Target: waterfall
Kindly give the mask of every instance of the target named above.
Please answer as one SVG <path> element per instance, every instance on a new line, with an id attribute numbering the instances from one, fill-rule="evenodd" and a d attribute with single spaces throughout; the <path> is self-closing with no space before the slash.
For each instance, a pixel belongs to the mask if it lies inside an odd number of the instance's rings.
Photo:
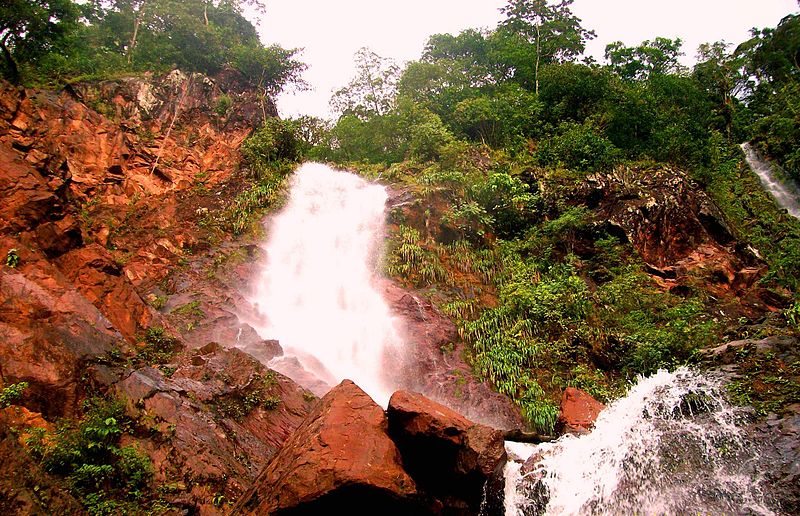
<path id="1" fill-rule="evenodd" d="M 346 378 L 354 381 L 384 407 L 394 389 L 391 373 L 398 370 L 401 342 L 388 306 L 374 286 L 380 263 L 381 247 L 384 234 L 384 211 L 387 193 L 383 186 L 369 183 L 357 176 L 316 163 L 305 163 L 294 174 L 289 203 L 268 225 L 268 241 L 265 247 L 266 257 L 251 300 L 263 317 L 262 322 L 253 324 L 261 337 L 279 340 L 285 355 L 273 360 L 269 365 L 309 388 L 308 373 L 329 387 Z"/>
<path id="2" fill-rule="evenodd" d="M 790 179 L 785 177 L 783 172 L 772 165 L 767 161 L 761 157 L 756 149 L 748 143 L 744 143 L 740 145 L 745 154 L 746 161 L 750 167 L 758 176 L 763 186 L 775 200 L 780 207 L 786 209 L 788 213 L 796 218 L 800 218 L 800 187 Z"/>
<path id="3" fill-rule="evenodd" d="M 760 485 L 757 447 L 748 441 L 737 424 L 741 422 L 741 414 L 727 403 L 721 393 L 721 382 L 686 369 L 680 369 L 673 373 L 661 371 L 632 387 L 627 396 L 613 403 L 602 412 L 590 434 L 579 436 L 565 436 L 554 442 L 535 446 L 508 443 L 509 456 L 519 458 L 506 466 L 506 515 L 578 514 L 772 514 Z"/>

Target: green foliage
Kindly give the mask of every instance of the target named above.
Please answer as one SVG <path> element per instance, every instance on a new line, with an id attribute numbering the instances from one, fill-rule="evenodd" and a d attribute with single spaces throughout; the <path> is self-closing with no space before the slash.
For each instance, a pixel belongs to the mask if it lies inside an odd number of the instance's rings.
<path id="1" fill-rule="evenodd" d="M 606 118 L 610 103 L 618 87 L 608 69 L 589 66 L 582 64 L 567 62 L 551 64 L 543 67 L 540 73 L 541 85 L 538 98 L 548 124 L 554 126 L 566 121 L 571 121 L 582 124 L 591 117 Z"/>
<path id="2" fill-rule="evenodd" d="M 272 393 L 277 384 L 273 371 L 269 371 L 263 375 L 257 373 L 253 374 L 247 384 L 241 388 L 215 399 L 215 406 L 217 411 L 221 416 L 231 418 L 237 421 L 241 421 L 255 409 L 259 407 L 271 411 L 277 409 L 281 401 L 280 396 Z"/>
<path id="3" fill-rule="evenodd" d="M 298 51 L 277 46 L 263 47 L 254 26 L 244 16 L 244 4 L 263 6 L 260 0 L 213 2 L 202 0 L 107 0 L 92 2 L 80 2 L 68 0 L 49 0 L 21 1 L 15 0 L 0 7 L 0 25 L 5 59 L 0 70 L 3 76 L 14 82 L 60 85 L 69 80 L 106 77 L 124 73 L 147 71 L 163 72 L 176 67 L 184 70 L 215 74 L 227 66 L 238 69 L 248 81 L 265 95 L 274 95 L 289 85 L 304 86 L 300 76 L 306 66 L 293 58 Z"/>
<path id="4" fill-rule="evenodd" d="M 147 329 L 139 340 L 144 344 L 137 354 L 137 358 L 149 364 L 160 364 L 169 362 L 181 346 L 179 341 L 171 335 L 162 327 L 155 326 Z"/>
<path id="5" fill-rule="evenodd" d="M 11 384 L 7 386 L 0 391 L 0 409 L 8 407 L 21 398 L 24 391 L 29 386 L 28 382 L 18 382 L 20 383 Z"/>
<path id="6" fill-rule="evenodd" d="M 433 241 L 422 239 L 418 231 L 410 227 L 401 225 L 398 229 L 398 233 L 390 241 L 388 254 L 386 261 L 385 269 L 388 275 L 404 279 L 414 285 L 421 287 L 435 283 L 445 281 L 447 274 L 437 254 L 429 248 L 433 246 Z"/>
<path id="7" fill-rule="evenodd" d="M 265 169 L 283 169 L 301 159 L 301 144 L 297 133 L 298 129 L 296 124 L 292 121 L 272 117 L 266 119 L 263 126 L 256 131 L 242 143 L 241 150 L 245 166 L 249 167 L 257 176 L 261 175 Z"/>
<path id="8" fill-rule="evenodd" d="M 564 0 L 557 2 L 546 0 L 508 0 L 507 5 L 500 10 L 507 18 L 501 25 L 502 29 L 519 37 L 521 41 L 515 46 L 518 50 L 514 54 L 524 56 L 524 60 L 533 63 L 533 76 L 526 77 L 521 73 L 526 69 L 530 69 L 530 65 L 518 67 L 518 77 L 514 78 L 525 84 L 532 85 L 535 92 L 539 92 L 539 68 L 541 64 L 569 61 L 583 53 L 587 41 L 595 37 L 594 31 L 583 29 L 579 20 L 571 11 L 572 0 Z"/>
<path id="9" fill-rule="evenodd" d="M 784 316 L 791 325 L 796 331 L 800 331 L 800 300 L 796 300 L 792 305 L 783 311 Z"/>
<path id="10" fill-rule="evenodd" d="M 579 125 L 575 123 L 565 122 L 559 128 L 559 133 L 551 138 L 541 143 L 538 152 L 538 160 L 545 165 L 558 165 L 581 171 L 598 171 L 610 168 L 617 160 L 619 156 L 619 150 L 598 130 L 589 124 Z"/>
<path id="11" fill-rule="evenodd" d="M 16 268 L 20 262 L 20 258 L 18 254 L 18 250 L 16 248 L 12 248 L 7 251 L 6 259 L 5 262 L 8 267 L 12 268 Z"/>
<path id="12" fill-rule="evenodd" d="M 347 86 L 336 91 L 331 98 L 331 108 L 340 115 L 351 115 L 363 120 L 372 116 L 379 116 L 387 114 L 392 108 L 396 93 L 396 85 L 398 80 L 399 68 L 391 59 L 384 58 L 365 47 L 358 50 L 354 57 L 356 68 L 356 75 Z"/>
<path id="13" fill-rule="evenodd" d="M 223 94 L 218 98 L 214 109 L 217 114 L 221 117 L 225 117 L 227 114 L 232 104 L 232 100 L 230 96 Z"/>
<path id="14" fill-rule="evenodd" d="M 302 72 L 306 69 L 306 65 L 293 58 L 299 53 L 299 49 L 285 49 L 276 44 L 266 47 L 250 44 L 236 45 L 230 49 L 230 59 L 231 65 L 242 73 L 253 85 L 258 87 L 265 95 L 275 95 L 288 86 L 292 86 L 302 89 L 307 87 L 301 78 Z"/>
<path id="15" fill-rule="evenodd" d="M 3 63 L 0 69 L 2 76 L 14 83 L 19 83 L 25 70 L 19 68 L 34 66 L 47 58 L 50 53 L 58 53 L 68 45 L 69 34 L 78 29 L 79 7 L 69 0 L 8 0 L 0 4 L 0 48 L 3 54 Z"/>
<path id="16" fill-rule="evenodd" d="M 609 61 L 611 70 L 622 78 L 628 80 L 642 80 L 657 74 L 663 75 L 680 73 L 683 69 L 679 62 L 679 57 L 684 54 L 680 51 L 683 42 L 680 38 L 672 39 L 657 37 L 652 41 L 646 40 L 636 47 L 627 47 L 620 41 L 608 44 L 605 49 L 605 58 Z"/>
<path id="17" fill-rule="evenodd" d="M 153 475 L 153 468 L 149 458 L 133 445 L 121 447 L 119 443 L 121 436 L 131 430 L 132 421 L 124 414 L 124 402 L 112 399 L 91 398 L 84 401 L 84 414 L 78 421 L 62 420 L 53 434 L 42 431 L 33 434 L 28 442 L 31 451 L 47 471 L 65 477 L 71 492 L 81 500 L 90 514 L 115 514 L 122 507 L 127 507 L 129 503 L 141 499 Z"/>
<path id="18" fill-rule="evenodd" d="M 769 156 L 774 157 L 795 181 L 800 181 L 800 77 L 780 85 L 775 93 L 757 103 L 758 117 L 751 127 L 757 138 L 758 143 L 766 150 Z"/>
<path id="19" fill-rule="evenodd" d="M 196 300 L 187 303 L 179 307 L 175 308 L 172 312 L 173 314 L 181 316 L 187 316 L 195 318 L 205 318 L 205 313 L 200 306 L 200 300 Z"/>
<path id="20" fill-rule="evenodd" d="M 749 345 L 737 350 L 735 357 L 738 373 L 737 378 L 728 385 L 729 392 L 734 401 L 742 405 L 748 405 L 754 407 L 758 415 L 763 417 L 771 413 L 781 414 L 788 406 L 800 402 L 800 362 L 795 358 L 788 362 L 777 356 L 774 352 L 755 349 L 754 345 Z"/>
<path id="21" fill-rule="evenodd" d="M 223 212 L 219 221 L 222 228 L 229 231 L 235 235 L 243 234 L 267 208 L 279 208 L 285 198 L 286 190 L 286 177 L 278 171 L 269 176 L 262 177 L 260 181 L 247 190 L 238 195 L 233 201 Z"/>

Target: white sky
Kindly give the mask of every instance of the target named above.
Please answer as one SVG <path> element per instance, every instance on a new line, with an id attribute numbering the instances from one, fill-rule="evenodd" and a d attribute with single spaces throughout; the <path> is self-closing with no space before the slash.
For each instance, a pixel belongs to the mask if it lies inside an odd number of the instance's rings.
<path id="1" fill-rule="evenodd" d="M 399 64 L 419 58 L 428 36 L 439 33 L 456 33 L 467 28 L 494 28 L 502 17 L 498 10 L 506 0 L 266 0 L 267 10 L 258 27 L 264 44 L 277 43 L 287 48 L 305 48 L 299 59 L 310 65 L 303 78 L 314 88 L 307 92 L 280 95 L 278 105 L 282 117 L 306 114 L 329 117 L 328 101 L 332 91 L 348 83 L 354 73 L 353 56 L 358 49 L 365 46 L 382 56 L 395 59 Z M 691 63 L 699 43 L 723 40 L 736 44 L 746 40 L 752 27 L 773 27 L 786 15 L 798 11 L 798 0 L 575 0 L 572 9 L 585 28 L 594 30 L 598 36 L 587 46 L 587 53 L 602 63 L 605 45 L 618 39 L 630 46 L 658 36 L 683 39 L 686 65 Z"/>

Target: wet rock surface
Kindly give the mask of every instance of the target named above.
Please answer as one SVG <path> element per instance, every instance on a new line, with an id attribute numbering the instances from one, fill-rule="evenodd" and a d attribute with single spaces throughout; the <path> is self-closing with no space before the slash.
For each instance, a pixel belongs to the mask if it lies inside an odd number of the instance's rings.
<path id="1" fill-rule="evenodd" d="M 392 394 L 387 411 L 390 435 L 397 444 L 403 458 L 404 466 L 420 488 L 440 500 L 444 508 L 442 514 L 465 515 L 480 513 L 484 492 L 489 494 L 483 514 L 502 514 L 503 471 L 506 461 L 503 432 L 483 425 L 476 424 L 446 407 L 428 399 L 417 393 L 399 391 Z M 483 488 L 487 483 L 492 485 L 487 489 Z"/>
<path id="2" fill-rule="evenodd" d="M 759 461 L 759 465 L 766 479 L 766 484 L 770 486 L 770 495 L 775 501 L 783 514 L 800 514 L 800 491 L 797 486 L 800 485 L 800 404 L 793 404 L 788 409 L 788 413 L 781 417 L 775 414 L 768 416 L 766 420 L 749 428 L 748 432 L 756 442 L 763 443 L 763 451 Z"/>
<path id="3" fill-rule="evenodd" d="M 440 312 L 431 302 L 389 280 L 383 280 L 380 284 L 381 290 L 392 311 L 400 320 L 404 339 L 407 344 L 408 355 L 401 374 L 400 384 L 411 390 L 418 391 L 475 421 L 501 429 L 517 429 L 525 426 L 518 408 L 506 397 L 492 390 L 489 385 L 476 379 L 463 358 L 463 345 L 459 340 L 455 326 L 451 320 Z"/>
<path id="4" fill-rule="evenodd" d="M 757 317 L 786 303 L 785 293 L 779 294 L 759 286 L 758 281 L 767 271 L 765 263 L 756 250 L 737 242 L 720 211 L 707 194 L 682 171 L 661 166 L 650 170 L 634 170 L 628 167 L 618 167 L 610 172 L 590 175 L 574 195 L 595 212 L 598 223 L 605 225 L 609 232 L 632 244 L 647 264 L 649 274 L 665 288 L 679 294 L 691 286 L 696 277 L 702 278 L 704 288 L 720 298 L 721 310 L 730 317 Z"/>
<path id="5" fill-rule="evenodd" d="M 745 435 L 761 451 L 752 465 L 755 474 L 762 475 L 769 487 L 769 496 L 782 514 L 796 514 L 800 509 L 800 410 L 796 392 L 791 391 L 792 382 L 797 385 L 800 360 L 800 338 L 789 335 L 783 335 L 754 339 L 741 339 L 703 350 L 702 354 L 715 371 L 727 380 L 749 388 L 748 393 L 764 406 L 776 410 L 765 414 L 765 408 L 760 415 L 753 410 L 744 428 Z"/>
<path id="6" fill-rule="evenodd" d="M 387 420 L 383 410 L 365 393 L 353 383 L 346 380 L 326 395 L 258 478 L 254 486 L 235 506 L 233 512 L 237 514 L 389 514 L 394 515 L 427 513 L 420 500 L 415 483 L 403 468 L 401 456 L 397 447 L 387 434 Z"/>
<path id="7" fill-rule="evenodd" d="M 183 487 L 174 498 L 175 502 L 188 507 L 200 507 L 212 512 L 216 511 L 209 499 L 222 492 L 228 499 L 235 499 L 248 488 L 259 472 L 308 413 L 314 399 L 287 378 L 266 368 L 263 364 L 237 349 L 227 349 L 213 343 L 183 355 L 176 363 L 161 368 L 147 367 L 125 372 L 113 388 L 117 394 L 128 402 L 128 412 L 137 419 L 148 421 L 157 438 L 141 444 L 153 459 L 157 482 L 179 482 Z"/>

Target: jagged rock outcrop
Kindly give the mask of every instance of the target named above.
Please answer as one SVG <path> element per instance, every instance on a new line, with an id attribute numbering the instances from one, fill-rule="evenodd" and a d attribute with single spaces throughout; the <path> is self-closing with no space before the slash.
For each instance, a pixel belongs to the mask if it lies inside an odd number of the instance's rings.
<path id="1" fill-rule="evenodd" d="M 277 114 L 273 105 L 253 92 L 234 71 L 225 71 L 214 78 L 174 71 L 163 76 L 151 74 L 98 83 L 73 84 L 61 92 L 20 89 L 0 81 L 0 249 L 0 260 L 12 252 L 17 259 L 12 266 L 0 266 L 0 387 L 25 380 L 29 385 L 16 406 L 40 413 L 46 422 L 78 415 L 86 395 L 110 392 L 129 400 L 128 413 L 137 423 L 151 428 L 126 437 L 149 456 L 156 468 L 156 482 L 171 486 L 169 500 L 187 511 L 213 515 L 225 511 L 225 504 L 213 504 L 214 497 L 238 497 L 308 411 L 315 397 L 241 352 L 211 347 L 158 367 L 144 366 L 137 356 L 145 330 L 157 325 L 195 347 L 216 339 L 232 345 L 241 337 L 256 341 L 255 332 L 231 315 L 231 289 L 222 285 L 204 262 L 219 267 L 219 257 L 205 257 L 203 252 L 220 243 L 198 221 L 221 210 L 246 186 L 238 166 L 240 142 L 266 118 Z M 193 297 L 168 303 L 170 311 L 198 298 L 215 300 L 213 305 L 195 315 L 175 315 L 159 312 L 168 295 L 182 289 Z M 53 498 L 31 512 L 72 514 L 67 496 L 61 505 Z M 16 458 L 0 464 L 0 478 L 23 478 L 9 468 L 19 463 Z M 28 504 L 22 489 L 7 500 Z M 195 338 L 184 338 L 196 325 L 205 328 Z M 230 274 L 240 274 L 239 267 L 230 267 Z M 228 112 L 217 108 L 230 103 Z"/>
<path id="2" fill-rule="evenodd" d="M 649 273 L 666 288 L 679 292 L 695 277 L 703 278 L 704 287 L 716 295 L 741 298 L 741 302 L 731 302 L 730 311 L 743 311 L 743 315 L 754 316 L 772 308 L 774 303 L 781 303 L 775 296 L 756 287 L 756 283 L 766 272 L 765 264 L 756 251 L 738 243 L 722 214 L 708 195 L 683 172 L 662 165 L 649 170 L 619 166 L 610 172 L 593 174 L 574 192 L 574 196 L 595 212 L 598 223 L 605 224 L 610 232 L 631 243 L 647 264 Z"/>
<path id="3" fill-rule="evenodd" d="M 169 377 L 160 368 L 146 367 L 123 373 L 112 389 L 128 403 L 128 412 L 137 419 L 149 421 L 151 428 L 160 438 L 140 443 L 154 462 L 156 481 L 178 483 L 183 487 L 174 494 L 173 502 L 188 507 L 199 507 L 208 512 L 217 512 L 210 502 L 214 496 L 222 494 L 228 499 L 235 499 L 243 493 L 286 439 L 300 424 L 315 400 L 287 378 L 270 370 L 250 356 L 236 349 L 227 349 L 213 343 L 188 353 L 168 368 Z M 110 372 L 105 366 L 95 366 L 94 374 L 99 377 Z"/>
<path id="4" fill-rule="evenodd" d="M 403 468 L 400 452 L 387 434 L 387 420 L 383 410 L 365 393 L 352 382 L 345 380 L 325 396 L 261 474 L 253 487 L 234 507 L 233 514 L 289 514 L 296 515 L 309 514 L 370 514 L 401 515 L 429 513 L 421 503 L 415 483 Z"/>
<path id="5" fill-rule="evenodd" d="M 450 515 L 489 514 L 503 514 L 503 469 L 506 463 L 503 432 L 483 425 L 475 424 L 456 412 L 417 393 L 399 391 L 392 394 L 387 411 L 390 435 L 397 444 L 402 456 L 404 466 L 419 488 L 439 500 L 444 508 L 442 513 Z M 488 495 L 486 506 L 481 509 L 484 493 Z M 486 483 L 492 484 L 484 491 Z"/>

